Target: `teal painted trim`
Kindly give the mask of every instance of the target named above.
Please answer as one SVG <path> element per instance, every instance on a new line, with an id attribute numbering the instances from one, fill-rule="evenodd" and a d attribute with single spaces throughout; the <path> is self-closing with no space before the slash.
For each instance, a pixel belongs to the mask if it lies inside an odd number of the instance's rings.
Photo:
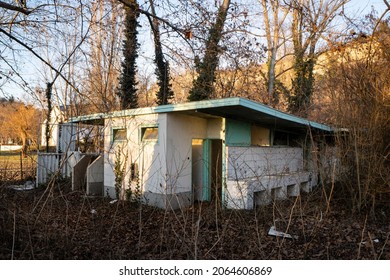
<path id="1" fill-rule="evenodd" d="M 330 127 L 326 125 L 311 121 L 286 113 L 280 111 L 269 107 L 265 105 L 253 101 L 247 100 L 249 99 L 240 98 L 239 103 L 239 105 L 270 115 L 275 117 L 276 118 L 282 119 L 296 123 L 311 127 L 322 130 L 330 132 L 334 130 Z"/>
<path id="2" fill-rule="evenodd" d="M 162 105 L 157 107 L 140 108 L 117 111 L 105 114 L 103 113 L 89 115 L 71 118 L 69 122 L 82 122 L 102 120 L 109 118 L 124 117 L 157 113 L 166 113 L 184 111 L 192 111 L 202 109 L 235 106 L 240 106 L 251 109 L 255 111 L 263 113 L 273 117 L 285 120 L 302 125 L 311 127 L 325 131 L 331 132 L 335 130 L 326 125 L 311 121 L 286 113 L 277 110 L 267 106 L 244 98 L 237 97 L 233 97 L 229 98 L 211 100 L 207 100 L 177 104 Z M 231 112 L 232 117 L 234 117 L 234 112 Z"/>
<path id="3" fill-rule="evenodd" d="M 79 116 L 70 118 L 68 122 L 71 123 L 77 123 L 81 122 L 96 121 L 101 120 L 103 123 L 105 118 L 106 119 L 107 118 L 107 114 L 101 113 L 96 113 L 98 114 L 93 114 L 89 115 Z"/>
<path id="4" fill-rule="evenodd" d="M 250 146 L 251 144 L 251 124 L 249 123 L 234 120 L 230 119 L 226 119 L 226 145 L 229 146 Z"/>
<path id="5" fill-rule="evenodd" d="M 205 201 L 210 201 L 211 199 L 211 178 L 210 169 L 211 149 L 211 141 L 210 139 L 206 139 L 204 140 L 203 141 L 203 166 L 202 189 L 202 200 Z"/>
<path id="6" fill-rule="evenodd" d="M 221 172 L 222 178 L 221 197 L 221 205 L 224 210 L 226 208 L 225 201 L 226 203 L 225 191 L 227 186 L 226 179 L 226 148 L 225 141 L 222 140 L 222 168 Z"/>
<path id="7" fill-rule="evenodd" d="M 233 97 L 231 98 L 216 99 L 210 100 L 206 100 L 176 104 L 162 105 L 155 108 L 155 112 L 158 113 L 163 113 L 179 111 L 184 111 L 204 109 L 211 108 L 239 105 L 240 101 L 240 97 Z"/>
<path id="8" fill-rule="evenodd" d="M 71 118 L 69 122 L 79 122 L 95 120 L 111 118 L 132 116 L 141 115 L 151 114 L 156 113 L 164 113 L 184 111 L 194 110 L 219 107 L 239 105 L 240 98 L 234 97 L 230 98 L 211 100 L 207 100 L 192 102 L 177 104 L 173 104 L 163 105 L 155 107 L 150 107 L 124 110 L 107 113 L 101 113 L 82 116 Z"/>

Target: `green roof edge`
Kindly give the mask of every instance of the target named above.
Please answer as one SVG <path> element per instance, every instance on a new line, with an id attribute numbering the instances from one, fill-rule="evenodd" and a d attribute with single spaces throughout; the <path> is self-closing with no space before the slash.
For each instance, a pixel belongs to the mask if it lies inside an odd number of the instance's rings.
<path id="1" fill-rule="evenodd" d="M 241 106 L 285 120 L 303 125 L 330 132 L 335 131 L 329 126 L 322 124 L 289 114 L 267 106 L 263 104 L 240 97 L 232 97 L 228 98 L 197 101 L 175 104 L 162 105 L 155 107 L 150 107 L 124 110 L 107 113 L 101 113 L 71 118 L 69 122 L 77 122 L 97 120 L 109 118 L 122 117 L 158 113 L 164 113 L 185 111 L 229 106 Z"/>

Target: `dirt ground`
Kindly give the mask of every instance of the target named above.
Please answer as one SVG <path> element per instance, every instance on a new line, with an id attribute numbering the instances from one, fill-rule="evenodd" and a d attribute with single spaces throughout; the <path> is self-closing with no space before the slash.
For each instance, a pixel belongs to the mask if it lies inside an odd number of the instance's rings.
<path id="1" fill-rule="evenodd" d="M 278 201 L 270 205 L 253 210 L 223 210 L 215 203 L 200 203 L 183 210 L 167 211 L 129 202 L 120 202 L 110 203 L 111 199 L 86 197 L 80 192 L 72 192 L 68 183 L 60 183 L 50 188 L 41 188 L 28 191 L 16 191 L 8 188 L 4 185 L 0 186 L 0 259 L 390 259 L 390 207 L 385 202 L 382 206 L 379 201 L 375 213 L 352 214 L 348 206 L 348 200 L 340 191 L 335 193 L 327 205 L 324 190 L 319 188 L 311 193 L 284 201 Z M 297 237 L 293 239 L 271 236 L 267 233 L 272 225 L 277 230 Z"/>

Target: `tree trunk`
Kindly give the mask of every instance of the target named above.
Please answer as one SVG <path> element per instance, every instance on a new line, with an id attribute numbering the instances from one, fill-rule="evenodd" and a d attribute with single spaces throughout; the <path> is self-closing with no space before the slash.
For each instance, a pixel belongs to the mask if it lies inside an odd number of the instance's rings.
<path id="1" fill-rule="evenodd" d="M 161 43 L 159 27 L 159 21 L 156 16 L 156 13 L 153 0 L 149 0 L 153 17 L 153 20 L 148 16 L 153 33 L 154 37 L 155 57 L 155 62 L 157 67 L 156 69 L 156 73 L 158 80 L 159 90 L 157 94 L 157 105 L 164 105 L 169 103 L 169 100 L 174 96 L 170 83 L 170 76 L 169 65 L 167 61 L 165 61 Z"/>
<path id="2" fill-rule="evenodd" d="M 327 29 L 332 21 L 338 13 L 341 8 L 348 0 L 309 1 L 307 0 L 295 0 L 290 2 L 293 10 L 293 19 L 291 28 L 294 52 L 294 59 L 293 68 L 295 73 L 292 83 L 292 92 L 289 98 L 289 111 L 300 116 L 307 117 L 314 88 L 314 65 L 317 57 L 316 50 L 316 45 L 319 39 Z"/>
<path id="3" fill-rule="evenodd" d="M 28 136 L 26 132 L 24 131 L 23 130 L 21 134 L 20 137 L 21 135 L 22 145 L 22 156 L 23 158 L 27 157 L 27 153 L 28 149 L 27 140 Z"/>
<path id="4" fill-rule="evenodd" d="M 121 109 L 137 108 L 138 106 L 137 90 L 136 85 L 136 59 L 138 56 L 138 52 L 137 31 L 139 12 L 139 8 L 138 4 L 136 0 L 126 1 L 125 11 L 126 13 L 125 25 L 126 25 L 124 45 L 123 46 L 124 61 L 122 63 L 122 71 L 120 79 L 120 89 L 118 93 L 121 101 Z"/>
<path id="5" fill-rule="evenodd" d="M 218 45 L 222 37 L 222 33 L 230 4 L 230 0 L 224 0 L 222 4 L 219 8 L 217 17 L 216 21 L 210 30 L 208 39 L 206 43 L 205 55 L 202 62 L 198 66 L 197 73 L 198 71 L 198 76 L 196 80 L 194 80 L 192 88 L 190 91 L 189 100 L 192 101 L 208 99 L 212 96 L 214 92 L 215 72 L 218 65 L 219 60 L 219 56 L 220 50 Z"/>

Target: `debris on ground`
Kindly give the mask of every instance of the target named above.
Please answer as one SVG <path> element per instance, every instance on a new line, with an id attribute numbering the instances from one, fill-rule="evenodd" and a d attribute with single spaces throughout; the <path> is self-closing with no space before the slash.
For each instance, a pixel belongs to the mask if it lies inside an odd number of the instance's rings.
<path id="1" fill-rule="evenodd" d="M 279 231 L 278 232 L 275 228 L 275 226 L 271 226 L 268 232 L 268 235 L 271 236 L 280 237 L 290 239 L 298 239 L 298 237 L 294 235 L 295 236 Z"/>
<path id="2" fill-rule="evenodd" d="M 36 188 L 35 182 L 31 181 L 27 181 L 23 184 L 19 185 L 12 185 L 8 186 L 8 188 L 18 191 L 26 191 L 35 189 L 35 186 Z"/>

